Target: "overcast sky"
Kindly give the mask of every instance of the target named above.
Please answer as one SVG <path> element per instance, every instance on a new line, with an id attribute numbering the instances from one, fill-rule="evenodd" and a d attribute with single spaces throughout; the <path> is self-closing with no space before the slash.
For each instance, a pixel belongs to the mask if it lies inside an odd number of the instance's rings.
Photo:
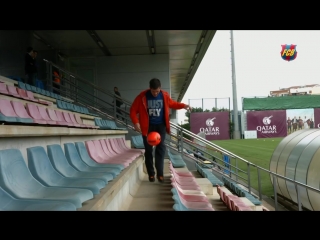
<path id="1" fill-rule="evenodd" d="M 270 91 L 297 85 L 320 84 L 319 78 L 320 74 L 320 31 L 299 31 L 277 30 L 272 31 L 268 30 L 252 30 L 248 31 L 233 31 L 234 43 L 235 70 L 238 106 L 240 112 L 242 108 L 242 98 L 246 97 L 263 96 L 268 96 Z M 231 43 L 229 30 L 218 30 L 215 35 L 182 101 L 194 107 L 202 107 L 202 99 L 204 109 L 210 109 L 216 105 L 215 98 L 217 98 L 217 108 L 228 107 L 230 97 L 230 106 L 233 110 L 232 74 L 231 55 Z M 280 53 L 282 49 L 280 45 L 291 44 L 296 45 L 297 56 L 295 60 L 289 62 L 282 59 Z M 178 110 L 177 119 L 179 124 L 185 120 L 185 110 Z"/>

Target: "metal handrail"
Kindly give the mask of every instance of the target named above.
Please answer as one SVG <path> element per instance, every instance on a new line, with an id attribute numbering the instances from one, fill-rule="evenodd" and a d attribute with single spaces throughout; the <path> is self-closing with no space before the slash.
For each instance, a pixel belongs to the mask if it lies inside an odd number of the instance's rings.
<path id="1" fill-rule="evenodd" d="M 242 179 L 242 182 L 247 180 L 247 184 L 248 192 L 251 193 L 251 187 L 250 168 L 254 166 L 257 170 L 258 178 L 258 190 L 259 199 L 262 200 L 260 172 L 264 172 L 270 174 L 273 180 L 274 199 L 276 211 L 278 208 L 278 204 L 276 188 L 276 177 L 290 182 L 294 184 L 297 190 L 297 201 L 300 212 L 302 210 L 299 187 L 303 187 L 316 192 L 320 193 L 320 189 L 315 188 L 281 175 L 259 166 L 203 138 L 181 127 L 181 126 L 170 121 L 170 127 L 174 130 L 176 130 L 176 134 L 172 133 L 171 136 L 176 138 L 178 140 L 166 139 L 166 145 L 172 149 L 172 143 L 178 147 L 177 151 L 184 157 L 187 157 L 198 163 L 202 163 L 202 161 L 187 155 L 183 150 L 185 144 L 192 146 L 196 148 L 199 146 L 194 142 L 195 139 L 205 145 L 207 149 L 211 149 L 216 151 L 221 154 L 228 156 L 236 160 L 236 166 L 234 166 L 230 163 L 228 163 L 228 167 L 222 165 L 217 162 L 213 162 L 208 157 L 204 156 L 205 159 L 212 162 L 212 164 L 219 166 L 221 169 L 230 171 L 230 175 L 224 174 L 225 177 L 233 180 L 239 182 L 238 178 Z M 117 108 L 115 104 L 116 95 L 112 92 L 97 86 L 81 77 L 62 68 L 48 60 L 44 59 L 47 64 L 47 86 L 52 89 L 54 87 L 52 83 L 52 67 L 54 67 L 68 76 L 62 79 L 73 85 L 71 86 L 76 89 L 78 85 L 67 79 L 72 77 L 72 80 L 82 82 L 91 86 L 94 90 L 94 92 L 98 91 L 114 99 L 114 104 L 109 103 L 102 99 L 85 91 L 84 92 L 94 99 L 94 106 L 83 103 L 76 95 L 74 100 L 75 100 L 80 104 L 84 105 L 98 113 L 102 116 L 112 119 L 134 131 L 135 129 L 129 117 L 129 111 L 121 109 L 126 121 L 124 122 L 118 121 L 116 110 Z M 237 166 L 239 160 L 247 165 L 247 170 L 245 171 Z M 121 98 L 126 107 L 130 108 L 131 102 L 125 98 Z M 211 171 L 216 173 L 223 174 L 213 167 L 210 167 Z M 202 150 L 203 153 L 208 156 L 213 156 L 210 152 Z M 191 141 L 184 137 L 184 135 L 191 137 L 193 141 Z M 246 174 L 247 178 L 241 176 L 238 172 Z M 232 173 L 232 169 L 237 171 Z M 68 95 L 65 91 L 64 95 Z M 218 160 L 223 161 L 223 160 L 218 158 Z M 71 96 L 74 94 L 69 94 Z"/>

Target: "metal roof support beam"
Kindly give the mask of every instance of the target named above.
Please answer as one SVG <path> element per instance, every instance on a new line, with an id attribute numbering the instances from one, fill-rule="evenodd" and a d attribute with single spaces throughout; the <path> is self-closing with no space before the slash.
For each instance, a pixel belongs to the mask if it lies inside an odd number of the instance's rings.
<path id="1" fill-rule="evenodd" d="M 106 56 L 111 56 L 111 53 L 110 52 L 101 39 L 98 35 L 95 30 L 86 30 L 95 42 Z"/>
<path id="2" fill-rule="evenodd" d="M 151 54 L 155 54 L 156 52 L 155 44 L 154 31 L 152 30 L 146 30 L 146 33 L 148 41 L 149 49 Z"/>

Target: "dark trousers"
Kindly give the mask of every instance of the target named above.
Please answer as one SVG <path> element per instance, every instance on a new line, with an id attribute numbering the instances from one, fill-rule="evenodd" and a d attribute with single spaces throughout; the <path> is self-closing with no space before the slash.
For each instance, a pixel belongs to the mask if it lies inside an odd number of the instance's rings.
<path id="1" fill-rule="evenodd" d="M 123 116 L 123 114 L 120 108 L 121 104 L 122 103 L 118 104 L 117 102 L 116 107 L 117 107 L 116 111 L 118 114 L 117 113 L 117 117 L 119 120 L 121 115 L 122 117 L 123 122 L 125 120 Z"/>
<path id="2" fill-rule="evenodd" d="M 60 90 L 60 84 L 55 82 L 53 82 L 53 87 L 52 92 L 56 94 L 61 95 Z"/>
<path id="3" fill-rule="evenodd" d="M 26 81 L 29 85 L 36 86 L 36 73 L 29 73 L 27 74 L 26 75 L 27 81 Z"/>
<path id="4" fill-rule="evenodd" d="M 161 137 L 161 142 L 156 146 L 155 147 L 155 157 L 154 155 L 155 161 L 155 165 L 157 176 L 163 176 L 164 160 L 165 153 L 166 151 L 166 147 L 164 142 L 166 135 L 166 128 L 165 124 L 161 124 L 157 125 L 149 125 L 149 129 L 148 133 L 154 131 L 159 133 Z M 143 135 L 143 141 L 145 148 L 145 154 L 144 152 L 145 158 L 145 162 L 147 171 L 149 176 L 154 176 L 155 172 L 153 164 L 153 146 L 149 145 L 147 142 L 147 137 Z"/>

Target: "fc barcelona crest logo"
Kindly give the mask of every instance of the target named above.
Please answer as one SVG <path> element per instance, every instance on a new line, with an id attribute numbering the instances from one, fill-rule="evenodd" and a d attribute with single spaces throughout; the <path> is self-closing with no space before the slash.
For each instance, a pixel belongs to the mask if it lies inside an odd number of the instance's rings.
<path id="1" fill-rule="evenodd" d="M 289 61 L 288 62 L 293 60 L 296 59 L 297 55 L 296 47 L 297 45 L 290 44 L 292 45 L 287 44 L 285 45 L 281 45 L 282 49 L 280 53 L 283 60 Z"/>

